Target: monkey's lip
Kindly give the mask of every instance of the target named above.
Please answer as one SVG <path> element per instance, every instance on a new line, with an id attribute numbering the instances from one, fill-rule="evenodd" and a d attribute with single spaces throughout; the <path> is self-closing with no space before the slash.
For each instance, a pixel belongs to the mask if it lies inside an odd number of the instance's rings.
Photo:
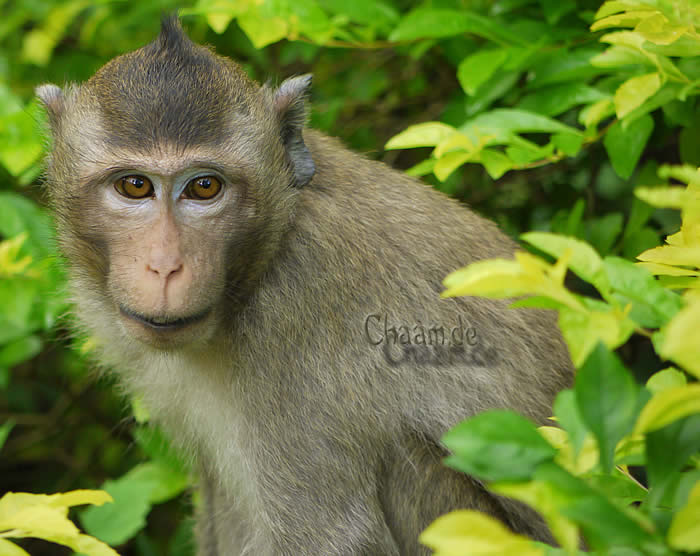
<path id="1" fill-rule="evenodd" d="M 130 310 L 120 305 L 120 312 L 125 316 L 145 326 L 157 331 L 170 331 L 179 330 L 197 322 L 204 320 L 210 312 L 209 309 L 197 314 L 185 317 L 172 318 L 150 317 Z"/>

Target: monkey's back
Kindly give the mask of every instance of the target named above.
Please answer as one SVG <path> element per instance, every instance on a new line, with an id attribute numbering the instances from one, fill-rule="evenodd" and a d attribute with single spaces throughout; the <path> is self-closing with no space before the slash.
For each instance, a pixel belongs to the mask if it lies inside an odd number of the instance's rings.
<path id="1" fill-rule="evenodd" d="M 308 482 L 322 493 L 327 481 L 345 480 L 368 490 L 359 497 L 376 493 L 401 554 L 415 553 L 417 533 L 440 514 L 458 507 L 477 507 L 501 517 L 515 529 L 545 540 L 549 536 L 539 520 L 522 507 L 486 494 L 478 483 L 441 465 L 445 452 L 438 440 L 447 429 L 470 415 L 490 408 L 511 408 L 542 424 L 550 414 L 554 395 L 572 382 L 572 366 L 552 312 L 508 309 L 509 301 L 478 298 L 440 299 L 441 281 L 450 272 L 480 258 L 511 257 L 517 246 L 490 222 L 419 181 L 345 150 L 337 141 L 310 130 L 304 137 L 316 164 L 316 177 L 300 192 L 292 227 L 276 260 L 244 312 L 240 332 L 241 382 L 250 404 L 270 414 L 262 435 L 278 429 L 292 431 L 291 438 L 282 434 L 277 438 L 299 464 L 290 480 L 299 482 L 298 471 L 308 469 Z M 313 460 L 314 444 L 325 459 L 317 465 L 305 465 L 306 458 Z M 297 488 L 281 483 L 289 497 L 299 496 Z M 446 336 L 441 344 L 439 329 Z"/>

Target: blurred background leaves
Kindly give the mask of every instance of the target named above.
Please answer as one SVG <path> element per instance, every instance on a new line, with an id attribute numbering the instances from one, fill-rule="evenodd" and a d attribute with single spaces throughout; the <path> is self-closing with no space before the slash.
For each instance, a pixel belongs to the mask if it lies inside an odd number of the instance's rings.
<path id="1" fill-rule="evenodd" d="M 191 554 L 191 498 L 186 469 L 171 466 L 175 460 L 158 432 L 136 423 L 128 406 L 113 393 L 109 378 L 96 379 L 85 340 L 71 341 L 62 267 L 53 239 L 41 184 L 44 116 L 32 92 L 39 83 L 83 82 L 112 57 L 144 45 L 158 35 L 160 15 L 178 9 L 191 38 L 237 60 L 254 79 L 276 83 L 293 74 L 314 73 L 311 125 L 343 139 L 351 148 L 413 174 L 491 218 L 513 237 L 528 230 L 562 233 L 587 241 L 602 254 L 633 258 L 679 228 L 678 211 L 650 206 L 632 194 L 634 187 L 658 184 L 657 169 L 664 163 L 700 164 L 699 114 L 700 68 L 697 3 L 683 0 L 641 0 L 637 3 L 609 2 L 602 10 L 598 0 L 228 0 L 112 2 L 0 0 L 0 424 L 9 434 L 0 454 L 0 491 L 50 492 L 102 487 L 131 501 L 110 517 L 110 505 L 83 511 L 80 521 L 85 528 L 115 544 L 124 555 Z M 641 380 L 662 367 L 648 342 L 633 339 L 618 351 Z M 23 543 L 34 554 L 60 554 L 61 549 L 38 540 Z M 586 291 L 587 284 L 569 276 L 572 286 Z"/>

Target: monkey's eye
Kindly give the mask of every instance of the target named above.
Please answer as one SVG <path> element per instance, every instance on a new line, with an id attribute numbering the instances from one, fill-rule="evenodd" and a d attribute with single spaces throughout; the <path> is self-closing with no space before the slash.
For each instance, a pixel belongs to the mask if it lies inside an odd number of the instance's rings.
<path id="1" fill-rule="evenodd" d="M 222 187 L 221 181 L 216 176 L 205 176 L 201 177 L 195 178 L 188 183 L 183 193 L 184 198 L 199 200 L 208 200 L 213 198 L 221 191 Z"/>
<path id="2" fill-rule="evenodd" d="M 154 190 L 151 182 L 147 177 L 136 175 L 131 175 L 120 178 L 113 184 L 117 192 L 126 197 L 134 199 L 142 199 L 153 195 Z"/>

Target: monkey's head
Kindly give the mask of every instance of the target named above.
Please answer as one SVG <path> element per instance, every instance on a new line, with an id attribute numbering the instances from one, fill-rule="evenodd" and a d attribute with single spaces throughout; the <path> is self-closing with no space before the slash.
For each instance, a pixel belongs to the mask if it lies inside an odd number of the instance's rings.
<path id="1" fill-rule="evenodd" d="M 276 90 L 258 86 L 233 62 L 189 41 L 175 16 L 164 18 L 159 38 L 144 47 L 110 61 L 85 83 L 62 89 L 54 85 L 43 85 L 36 90 L 47 109 L 53 142 L 47 169 L 49 196 L 57 216 L 60 243 L 68 261 L 73 295 L 82 318 L 98 336 L 135 338 L 158 348 L 171 348 L 194 342 L 206 342 L 227 320 L 221 308 L 242 300 L 278 249 L 283 233 L 288 229 L 297 193 L 314 175 L 314 163 L 303 141 L 304 103 L 312 76 L 289 78 Z"/>

